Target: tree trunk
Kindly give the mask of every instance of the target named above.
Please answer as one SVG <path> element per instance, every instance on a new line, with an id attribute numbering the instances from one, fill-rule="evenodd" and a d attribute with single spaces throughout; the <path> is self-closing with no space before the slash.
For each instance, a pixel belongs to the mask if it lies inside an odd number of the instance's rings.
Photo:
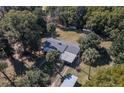
<path id="1" fill-rule="evenodd" d="M 56 72 L 62 77 L 60 78 L 64 78 L 63 77 L 59 71 Z"/>
<path id="2" fill-rule="evenodd" d="M 12 81 L 10 79 L 5 73 L 6 72 L 2 71 L 0 72 L 5 76 L 12 86 L 16 87 L 15 83 Z"/>
<path id="3" fill-rule="evenodd" d="M 91 65 L 89 65 L 89 71 L 88 76 L 88 80 L 91 80 Z"/>
<path id="4" fill-rule="evenodd" d="M 55 69 L 57 72 L 61 77 L 62 79 L 63 77 L 56 67 L 56 65 L 54 65 Z"/>

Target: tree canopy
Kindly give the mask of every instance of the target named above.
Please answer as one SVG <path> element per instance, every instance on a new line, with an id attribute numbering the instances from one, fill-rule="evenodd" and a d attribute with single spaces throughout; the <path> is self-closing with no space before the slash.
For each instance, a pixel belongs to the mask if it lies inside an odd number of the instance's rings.
<path id="1" fill-rule="evenodd" d="M 100 43 L 100 39 L 96 34 L 92 33 L 89 34 L 85 37 L 80 37 L 78 41 L 80 45 L 81 50 L 83 53 L 86 49 L 91 48 L 97 48 L 98 47 Z"/>
<path id="2" fill-rule="evenodd" d="M 27 49 L 32 51 L 33 50 L 37 50 L 40 45 L 39 45 L 41 38 L 42 33 L 43 35 L 44 29 L 41 24 L 40 26 L 37 22 L 37 16 L 29 11 L 25 10 L 26 11 L 20 11 L 10 10 L 4 17 L 0 22 L 0 28 L 1 30 L 7 38 L 12 38 L 14 39 L 9 39 L 9 42 L 13 42 L 12 40 L 21 42 L 23 45 L 25 50 Z"/>
<path id="3" fill-rule="evenodd" d="M 99 64 L 100 55 L 98 51 L 94 48 L 90 49 L 92 48 L 87 48 L 89 49 L 86 49 L 82 55 L 82 60 L 85 64 L 93 66 L 97 66 L 98 62 Z"/>
<path id="4" fill-rule="evenodd" d="M 84 86 L 91 87 L 123 87 L 124 85 L 124 70 L 123 72 L 124 68 L 124 64 L 122 65 L 116 65 L 109 68 L 98 71 L 92 78 L 91 80 L 87 81 L 84 85 Z"/>

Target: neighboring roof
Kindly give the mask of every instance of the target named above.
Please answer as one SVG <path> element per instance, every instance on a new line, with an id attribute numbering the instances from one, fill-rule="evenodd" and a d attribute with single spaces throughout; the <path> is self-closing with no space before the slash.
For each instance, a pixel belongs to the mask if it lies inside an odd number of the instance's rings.
<path id="1" fill-rule="evenodd" d="M 74 87 L 75 84 L 78 78 L 79 77 L 77 77 L 73 75 L 71 75 L 71 76 L 66 78 L 63 82 L 60 87 Z"/>
<path id="2" fill-rule="evenodd" d="M 60 55 L 60 59 L 68 62 L 71 63 L 74 61 L 77 55 L 73 54 L 69 52 L 66 51 Z"/>

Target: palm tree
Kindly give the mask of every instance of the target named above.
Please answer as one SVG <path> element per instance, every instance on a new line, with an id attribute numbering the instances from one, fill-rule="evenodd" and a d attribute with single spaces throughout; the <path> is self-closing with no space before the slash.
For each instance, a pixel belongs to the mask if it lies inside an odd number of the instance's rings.
<path id="1" fill-rule="evenodd" d="M 57 71 L 58 74 L 62 77 L 63 77 L 57 68 L 57 64 L 56 64 L 59 58 L 60 53 L 58 51 L 54 50 L 49 52 L 46 54 L 46 61 L 53 65 L 53 69 L 56 71 Z"/>
<path id="2" fill-rule="evenodd" d="M 91 66 L 96 65 L 97 65 L 98 60 L 99 62 L 100 55 L 98 51 L 94 48 L 89 48 L 85 50 L 82 56 L 82 59 L 85 64 L 89 65 L 89 71 L 88 78 L 90 81 L 91 78 L 91 74 L 90 76 L 91 70 Z"/>
<path id="3" fill-rule="evenodd" d="M 12 86 L 15 86 L 14 82 L 10 80 L 10 79 L 7 75 L 4 70 L 8 67 L 7 63 L 3 62 L 0 62 L 0 72 L 5 76 Z"/>

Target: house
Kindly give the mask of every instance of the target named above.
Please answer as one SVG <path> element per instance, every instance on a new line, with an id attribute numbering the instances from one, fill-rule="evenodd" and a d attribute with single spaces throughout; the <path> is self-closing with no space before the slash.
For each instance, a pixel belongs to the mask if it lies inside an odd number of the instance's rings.
<path id="1" fill-rule="evenodd" d="M 70 76 L 65 78 L 61 85 L 59 86 L 62 87 L 74 87 L 78 78 L 79 77 L 77 77 L 73 75 Z"/>
<path id="2" fill-rule="evenodd" d="M 52 50 L 56 50 L 60 52 L 61 54 L 60 55 L 60 59 L 63 61 L 67 61 L 65 62 L 71 63 L 78 57 L 80 50 L 80 46 L 79 48 L 78 44 L 73 44 L 69 42 L 62 41 L 55 39 L 51 38 L 47 38 L 49 39 L 45 40 L 44 44 L 43 49 L 44 52 L 48 52 Z"/>

